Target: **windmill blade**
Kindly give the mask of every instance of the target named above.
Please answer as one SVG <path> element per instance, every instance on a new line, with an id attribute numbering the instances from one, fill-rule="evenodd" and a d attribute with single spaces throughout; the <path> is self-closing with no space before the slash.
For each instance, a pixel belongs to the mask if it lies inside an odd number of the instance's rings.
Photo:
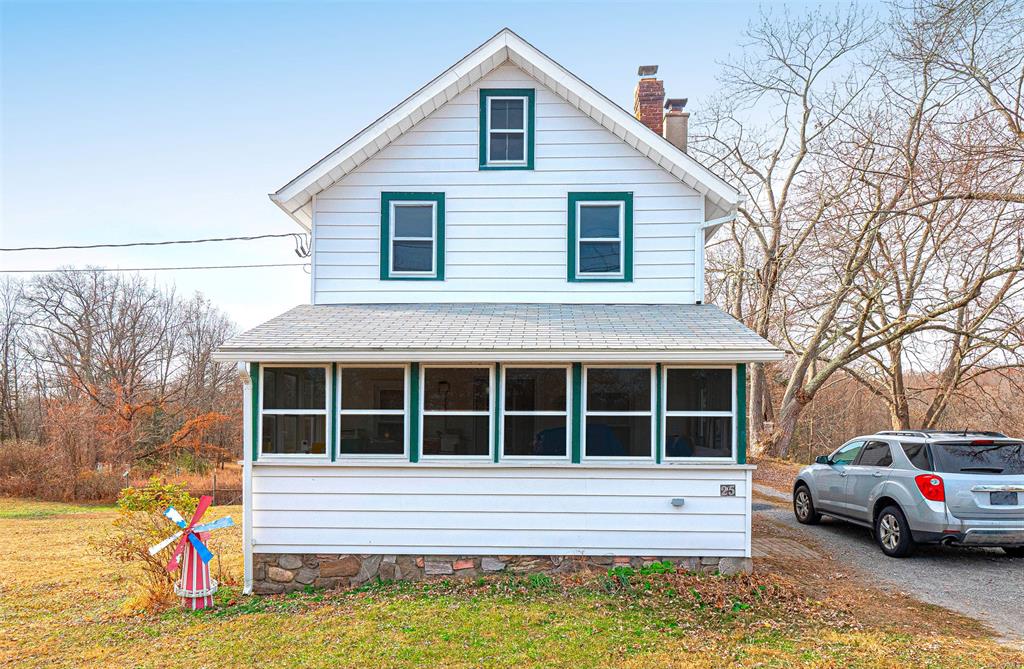
<path id="1" fill-rule="evenodd" d="M 177 569 L 180 557 L 185 547 L 186 539 L 192 540 L 193 536 L 191 533 L 194 526 L 202 516 L 213 501 L 212 497 L 204 495 L 200 499 L 198 506 L 190 522 L 184 529 L 185 536 L 179 542 L 171 556 L 166 566 L 167 571 L 171 572 Z"/>
<path id="2" fill-rule="evenodd" d="M 178 532 L 163 541 L 149 548 L 148 551 L 151 556 L 155 555 L 179 538 L 182 534 L 182 532 Z"/>
<path id="3" fill-rule="evenodd" d="M 198 525 L 193 528 L 193 531 L 197 533 L 204 532 L 208 532 L 216 529 L 220 529 L 225 527 L 229 527 L 234 525 L 232 518 L 228 516 L 206 523 Z"/>
<path id="4" fill-rule="evenodd" d="M 189 524 L 190 529 L 195 526 L 205 513 L 208 508 L 212 503 L 213 499 L 211 496 L 203 495 L 200 500 L 195 512 Z"/>
<path id="5" fill-rule="evenodd" d="M 173 506 L 169 506 L 162 514 L 183 530 L 186 526 L 185 520 L 177 510 Z"/>
<path id="6" fill-rule="evenodd" d="M 189 533 L 188 539 L 204 563 L 209 563 L 213 556 L 212 553 L 196 535 Z"/>

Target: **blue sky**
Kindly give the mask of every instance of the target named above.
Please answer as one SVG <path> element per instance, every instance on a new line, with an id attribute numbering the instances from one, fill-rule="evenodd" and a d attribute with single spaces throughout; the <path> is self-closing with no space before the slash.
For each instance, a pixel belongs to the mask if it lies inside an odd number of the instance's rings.
<path id="1" fill-rule="evenodd" d="M 266 196 L 506 25 L 629 110 L 637 65 L 657 63 L 669 96 L 690 97 L 692 113 L 700 114 L 700 100 L 714 92 L 716 64 L 738 50 L 745 24 L 758 15 L 758 4 L 745 2 L 603 3 L 326 3 L 0 2 L 0 242 L 8 246 L 139 241 L 300 231 Z M 309 299 L 309 279 L 301 268 L 153 273 L 185 294 L 201 290 L 242 326 L 249 327 Z M 2 269 L 50 268 L 65 264 L 117 267 L 297 262 L 289 240 L 138 249 L 0 254 Z"/>

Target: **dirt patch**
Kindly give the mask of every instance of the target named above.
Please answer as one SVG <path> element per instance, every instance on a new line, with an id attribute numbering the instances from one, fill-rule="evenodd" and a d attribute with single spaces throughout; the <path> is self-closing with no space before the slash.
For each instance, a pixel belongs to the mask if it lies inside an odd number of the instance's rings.
<path id="1" fill-rule="evenodd" d="M 753 480 L 755 484 L 761 484 L 786 493 L 791 492 L 796 475 L 804 465 L 790 461 L 761 457 L 750 462 L 758 467 L 753 474 Z"/>
<path id="2" fill-rule="evenodd" d="M 776 538 L 799 544 L 818 554 L 818 559 L 768 556 L 755 560 L 755 573 L 768 572 L 782 576 L 799 587 L 806 597 L 820 600 L 825 605 L 868 628 L 884 629 L 892 633 L 948 635 L 952 629 L 970 639 L 980 639 L 992 636 L 993 631 L 977 620 L 950 611 L 942 607 L 920 602 L 908 595 L 884 591 L 873 586 L 867 575 L 836 558 L 814 542 L 785 526 L 755 515 L 753 522 L 753 531 L 755 536 Z"/>

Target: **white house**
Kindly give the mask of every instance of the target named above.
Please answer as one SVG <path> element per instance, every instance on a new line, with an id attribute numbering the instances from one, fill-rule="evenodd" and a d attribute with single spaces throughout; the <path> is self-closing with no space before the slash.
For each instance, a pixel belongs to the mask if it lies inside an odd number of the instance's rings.
<path id="1" fill-rule="evenodd" d="M 569 569 L 581 564 L 671 557 L 710 569 L 748 569 L 751 553 L 751 469 L 745 456 L 745 363 L 780 359 L 782 353 L 716 307 L 703 304 L 704 246 L 717 227 L 734 215 L 739 194 L 685 153 L 685 101 L 665 101 L 662 84 L 642 68 L 633 116 L 506 28 L 270 197 L 313 238 L 311 301 L 229 340 L 217 356 L 247 365 L 244 529 L 246 590 L 269 592 L 436 574 L 466 575 L 505 569 Z"/>

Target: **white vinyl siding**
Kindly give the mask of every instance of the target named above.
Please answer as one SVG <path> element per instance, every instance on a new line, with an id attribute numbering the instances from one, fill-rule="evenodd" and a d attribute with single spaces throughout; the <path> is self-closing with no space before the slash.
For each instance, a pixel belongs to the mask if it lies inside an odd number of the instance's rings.
<path id="1" fill-rule="evenodd" d="M 704 216 L 703 197 L 516 67 L 505 64 L 429 116 L 338 183 L 316 196 L 314 219 L 314 303 L 433 302 L 654 303 L 692 303 L 695 299 L 695 239 Z M 631 191 L 634 196 L 634 280 L 630 283 L 570 283 L 566 279 L 566 197 L 570 191 Z M 379 279 L 380 193 L 385 192 L 443 192 L 445 196 L 445 282 L 386 282 Z M 537 92 L 534 170 L 479 170 L 479 88 L 533 88 Z"/>
<path id="2" fill-rule="evenodd" d="M 254 553 L 290 553 L 524 555 L 750 556 L 749 496 L 751 470 L 737 467 L 552 467 L 404 465 L 310 467 L 264 463 L 254 466 L 252 489 Z M 721 496 L 722 484 L 736 485 L 736 496 Z M 672 507 L 672 498 L 684 498 L 683 507 Z"/>

